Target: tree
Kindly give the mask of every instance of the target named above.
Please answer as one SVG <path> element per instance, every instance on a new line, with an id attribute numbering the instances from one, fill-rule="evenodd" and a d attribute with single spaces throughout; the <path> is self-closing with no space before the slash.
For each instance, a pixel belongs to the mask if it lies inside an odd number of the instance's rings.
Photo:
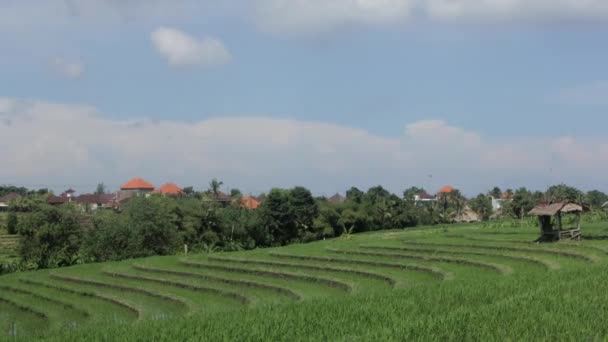
<path id="1" fill-rule="evenodd" d="M 317 238 L 314 225 L 314 220 L 319 216 L 319 209 L 317 203 L 309 190 L 303 187 L 296 187 L 289 191 L 289 207 L 297 230 L 296 235 L 299 240 L 309 241 Z"/>
<path id="2" fill-rule="evenodd" d="M 238 189 L 231 189 L 230 193 L 230 197 L 233 198 L 238 198 L 242 197 L 242 192 Z"/>
<path id="3" fill-rule="evenodd" d="M 215 178 L 213 178 L 210 183 L 209 186 L 209 192 L 216 197 L 219 195 L 221 186 L 223 185 L 223 182 L 219 181 Z"/>
<path id="4" fill-rule="evenodd" d="M 421 194 L 426 192 L 424 188 L 414 187 L 416 186 L 406 189 L 403 193 L 403 199 L 410 201 L 413 201 L 417 195 Z"/>
<path id="5" fill-rule="evenodd" d="M 79 252 L 83 233 L 80 224 L 82 212 L 77 208 L 71 205 L 66 205 L 59 207 L 44 205 L 34 212 L 21 218 L 18 224 L 18 231 L 21 236 L 19 246 L 19 252 L 22 262 L 34 265 L 38 268 L 50 268 L 74 265 L 79 260 Z"/>
<path id="6" fill-rule="evenodd" d="M 550 187 L 546 192 L 546 196 L 549 201 L 554 202 L 574 202 L 578 203 L 582 202 L 583 197 L 583 193 L 579 190 L 573 187 L 564 184 L 555 185 Z"/>
<path id="7" fill-rule="evenodd" d="M 282 245 L 294 240 L 297 234 L 296 232 L 297 228 L 294 222 L 290 208 L 289 199 L 289 191 L 281 189 L 272 189 L 266 197 L 266 199 L 259 208 L 260 212 L 260 218 L 264 227 L 266 227 L 271 238 L 271 244 L 276 245 Z"/>
<path id="8" fill-rule="evenodd" d="M 489 197 L 483 194 L 479 194 L 479 195 L 470 201 L 469 204 L 472 210 L 476 212 L 484 221 L 489 219 L 491 215 L 493 210 L 491 201 Z"/>
<path id="9" fill-rule="evenodd" d="M 346 199 L 350 201 L 352 201 L 356 203 L 361 203 L 365 194 L 359 189 L 355 187 L 351 187 L 351 189 L 347 190 L 346 193 Z"/>
<path id="10" fill-rule="evenodd" d="M 521 218 L 526 215 L 529 211 L 533 209 L 536 204 L 533 198 L 533 195 L 527 188 L 523 187 L 515 191 L 513 197 L 512 204 L 511 208 L 513 213 L 516 217 Z"/>
<path id="11" fill-rule="evenodd" d="M 461 216 L 460 215 L 466 203 L 466 199 L 458 189 L 454 189 L 449 193 L 447 195 L 447 200 L 449 207 L 453 208 L 455 211 L 457 216 Z"/>
<path id="12" fill-rule="evenodd" d="M 17 233 L 18 219 L 17 215 L 14 211 L 10 211 L 7 216 L 6 227 L 7 225 L 7 233 L 10 234 L 15 234 Z"/>
<path id="13" fill-rule="evenodd" d="M 102 195 L 106 193 L 106 188 L 104 183 L 103 182 L 98 184 L 95 193 L 97 195 Z"/>
<path id="14" fill-rule="evenodd" d="M 501 188 L 497 186 L 490 190 L 488 194 L 494 198 L 497 199 L 501 198 L 502 194 Z"/>
<path id="15" fill-rule="evenodd" d="M 608 197 L 605 193 L 598 190 L 592 190 L 587 193 L 585 197 L 585 202 L 589 204 L 592 208 L 599 208 L 608 201 Z"/>
<path id="16" fill-rule="evenodd" d="M 191 186 L 187 186 L 189 187 L 184 187 L 182 190 L 182 192 L 185 194 L 183 195 L 189 196 L 193 194 L 194 194 L 194 188 Z"/>
<path id="17" fill-rule="evenodd" d="M 166 197 L 155 196 L 148 198 L 137 196 L 132 199 L 125 208 L 124 213 L 127 217 L 129 221 L 129 225 L 136 235 L 138 240 L 138 256 L 167 255 L 175 251 L 179 244 L 179 236 L 171 208 L 171 202 L 173 200 Z"/>

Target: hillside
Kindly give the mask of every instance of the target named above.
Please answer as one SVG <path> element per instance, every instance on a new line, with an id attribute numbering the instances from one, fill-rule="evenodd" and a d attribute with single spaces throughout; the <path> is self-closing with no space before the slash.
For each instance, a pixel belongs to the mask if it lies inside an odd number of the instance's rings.
<path id="1" fill-rule="evenodd" d="M 368 340 L 439 339 L 552 339 L 589 339 L 608 336 L 608 329 L 604 325 L 608 303 L 605 298 L 608 257 L 608 241 L 599 239 L 540 245 L 530 243 L 537 235 L 536 227 L 519 228 L 462 225 L 455 226 L 362 234 L 313 243 L 243 252 L 149 258 L 0 276 L 0 325 L 4 336 L 27 338 L 42 336 L 57 340 L 106 339 L 110 336 L 126 339 L 184 340 L 190 338 L 249 340 L 351 340 L 356 337 Z M 602 224 L 584 226 L 588 237 L 600 237 L 607 233 Z"/>

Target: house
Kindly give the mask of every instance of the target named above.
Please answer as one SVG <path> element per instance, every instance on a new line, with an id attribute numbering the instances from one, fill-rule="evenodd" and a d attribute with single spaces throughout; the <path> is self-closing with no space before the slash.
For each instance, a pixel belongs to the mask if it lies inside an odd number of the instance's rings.
<path id="1" fill-rule="evenodd" d="M 85 210 L 95 210 L 101 208 L 112 208 L 117 194 L 83 194 L 78 196 L 73 199 L 73 202 L 78 204 Z"/>
<path id="2" fill-rule="evenodd" d="M 129 181 L 121 186 L 120 190 L 117 194 L 115 201 L 117 203 L 121 203 L 137 195 L 147 195 L 153 192 L 155 188 L 152 184 L 141 178 L 134 178 Z"/>
<path id="3" fill-rule="evenodd" d="M 22 196 L 16 193 L 12 192 L 0 197 L 0 211 L 7 210 L 8 210 L 9 204 L 12 201 L 22 198 Z"/>
<path id="4" fill-rule="evenodd" d="M 345 200 L 345 198 L 341 195 L 338 193 L 336 193 L 336 194 L 329 198 L 328 201 L 329 202 L 333 204 L 339 204 L 344 202 Z"/>
<path id="5" fill-rule="evenodd" d="M 233 200 L 233 203 L 240 203 L 240 207 L 242 208 L 249 209 L 256 209 L 262 204 L 259 200 L 252 196 L 243 196 L 242 198 L 238 198 Z"/>
<path id="6" fill-rule="evenodd" d="M 429 194 L 425 191 L 423 191 L 414 195 L 414 202 L 419 203 L 429 203 L 434 202 L 436 201 L 436 197 Z"/>
<path id="7" fill-rule="evenodd" d="M 500 198 L 490 197 L 491 198 L 493 211 L 500 211 L 506 202 L 511 202 L 513 199 L 513 193 L 509 192 L 505 192 L 501 194 Z"/>
<path id="8" fill-rule="evenodd" d="M 49 205 L 62 205 L 70 202 L 70 198 L 69 198 L 66 196 L 58 196 L 50 195 L 52 196 L 48 197 L 47 202 Z"/>
<path id="9" fill-rule="evenodd" d="M 438 195 L 441 194 L 448 194 L 453 192 L 454 191 L 454 187 L 447 185 L 449 186 L 445 186 L 438 191 Z"/>
<path id="10" fill-rule="evenodd" d="M 173 183 L 167 183 L 163 185 L 156 191 L 155 192 L 166 196 L 170 196 L 177 197 L 182 195 L 183 194 L 183 190 L 175 184 Z"/>

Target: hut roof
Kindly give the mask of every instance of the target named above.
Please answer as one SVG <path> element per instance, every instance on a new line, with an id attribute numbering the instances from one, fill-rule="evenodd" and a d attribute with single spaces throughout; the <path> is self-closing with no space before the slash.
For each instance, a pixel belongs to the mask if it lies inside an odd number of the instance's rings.
<path id="1" fill-rule="evenodd" d="M 473 222 L 477 222 L 481 221 L 478 214 L 473 211 L 470 207 L 466 206 L 461 214 L 455 218 L 454 217 L 454 222 L 460 223 L 464 223 L 464 222 L 468 223 Z"/>
<path id="2" fill-rule="evenodd" d="M 542 216 L 555 216 L 558 212 L 567 213 L 574 213 L 583 211 L 583 207 L 577 204 L 564 202 L 557 202 L 559 203 L 545 204 L 541 204 L 532 209 L 529 213 L 529 215 Z"/>

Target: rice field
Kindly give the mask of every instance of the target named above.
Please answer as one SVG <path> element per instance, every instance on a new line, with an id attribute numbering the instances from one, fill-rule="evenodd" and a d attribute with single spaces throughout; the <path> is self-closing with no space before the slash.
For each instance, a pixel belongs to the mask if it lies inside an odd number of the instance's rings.
<path id="1" fill-rule="evenodd" d="M 604 323 L 608 317 L 608 267 L 608 224 L 584 225 L 589 240 L 540 245 L 531 243 L 537 236 L 537 227 L 493 227 L 486 225 L 463 225 L 377 232 L 279 248 L 239 252 L 150 258 L 6 275 L 0 278 L 0 339 L 29 340 L 40 337 L 56 341 L 99 340 L 336 340 L 464 340 L 531 339 L 602 340 L 608 338 L 608 328 Z"/>
<path id="2" fill-rule="evenodd" d="M 0 229 L 0 263 L 7 262 L 16 261 L 18 258 L 17 253 L 18 243 L 18 239 L 19 241 L 18 235 L 11 235 L 7 234 L 5 230 Z"/>

